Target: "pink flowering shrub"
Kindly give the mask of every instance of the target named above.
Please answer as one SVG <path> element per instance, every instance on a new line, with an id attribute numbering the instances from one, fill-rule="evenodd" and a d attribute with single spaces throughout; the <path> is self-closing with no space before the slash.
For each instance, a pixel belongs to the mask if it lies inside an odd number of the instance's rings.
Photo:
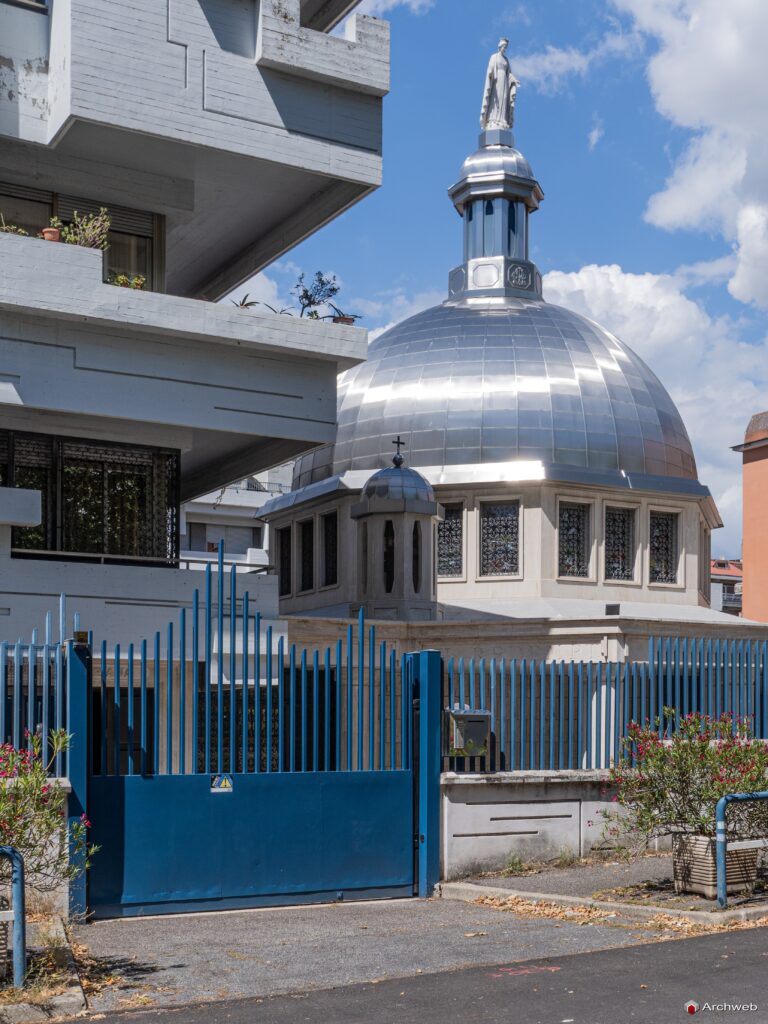
<path id="1" fill-rule="evenodd" d="M 622 742 L 621 757 L 610 773 L 610 784 L 617 791 L 614 799 L 621 810 L 601 812 L 608 822 L 607 835 L 624 839 L 628 848 L 643 849 L 649 841 L 666 836 L 691 835 L 713 837 L 715 833 L 715 810 L 718 799 L 727 794 L 768 790 L 768 746 L 753 737 L 749 717 L 735 718 L 728 712 L 718 718 L 692 713 L 680 718 L 679 729 L 670 735 L 659 735 L 660 719 L 642 725 L 632 721 Z M 726 817 L 729 839 L 768 837 L 768 802 L 730 804 Z M 664 708 L 666 721 L 674 721 L 675 708 Z"/>
<path id="2" fill-rule="evenodd" d="M 73 827 L 67 824 L 67 792 L 49 775 L 54 759 L 69 746 L 70 738 L 64 730 L 51 731 L 48 744 L 49 760 L 44 758 L 42 736 L 31 737 L 31 749 L 16 748 L 9 744 L 0 744 L 0 844 L 17 848 L 24 858 L 27 889 L 37 893 L 49 892 L 77 876 L 82 870 L 82 864 L 70 864 L 70 839 L 75 853 L 88 855 L 96 850 L 87 843 L 87 830 L 91 825 L 84 816 Z M 0 863 L 0 870 L 8 876 L 10 869 L 7 860 Z"/>

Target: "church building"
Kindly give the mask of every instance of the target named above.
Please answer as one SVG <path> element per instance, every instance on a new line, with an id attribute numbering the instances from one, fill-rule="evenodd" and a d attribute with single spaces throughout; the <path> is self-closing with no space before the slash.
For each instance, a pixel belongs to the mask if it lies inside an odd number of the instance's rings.
<path id="1" fill-rule="evenodd" d="M 448 194 L 462 222 L 463 259 L 449 274 L 446 301 L 391 328 L 370 345 L 367 361 L 340 375 L 338 389 L 338 427 L 335 441 L 297 458 L 292 491 L 263 506 L 273 540 L 271 560 L 279 572 L 280 614 L 348 617 L 362 606 L 373 618 L 418 621 L 518 618 L 593 618 L 608 615 L 653 616 L 714 622 L 724 617 L 709 611 L 710 533 L 723 524 L 708 488 L 699 480 L 691 442 L 676 405 L 650 367 L 609 331 L 583 316 L 545 301 L 540 271 L 529 257 L 529 222 L 544 196 L 528 160 L 515 147 L 510 123 L 517 83 L 508 68 L 503 40 L 488 69 L 478 149 L 467 158 Z"/>

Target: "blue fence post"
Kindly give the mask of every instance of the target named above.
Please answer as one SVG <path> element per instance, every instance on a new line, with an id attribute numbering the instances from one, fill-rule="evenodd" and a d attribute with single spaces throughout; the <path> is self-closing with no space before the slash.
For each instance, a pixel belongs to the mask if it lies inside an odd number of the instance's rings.
<path id="1" fill-rule="evenodd" d="M 418 847 L 417 862 L 418 866 L 417 893 L 420 898 L 430 897 L 440 878 L 440 780 L 441 758 L 442 682 L 442 659 L 439 651 L 423 651 L 405 656 L 411 663 L 410 674 L 413 681 L 413 697 L 419 701 L 418 746 L 418 777 L 416 784 L 418 799 L 417 841 Z"/>
<path id="2" fill-rule="evenodd" d="M 13 983 L 15 988 L 19 989 L 23 988 L 27 973 L 26 950 L 26 921 L 25 898 L 24 859 L 16 848 L 3 845 L 0 849 L 0 856 L 11 861 L 12 873 L 11 880 L 12 892 L 13 930 L 12 934 L 13 956 Z"/>
<path id="3" fill-rule="evenodd" d="M 87 812 L 87 792 L 90 758 L 91 735 L 89 710 L 90 696 L 91 650 L 87 643 L 75 643 L 67 641 L 66 666 L 67 731 L 72 737 L 68 755 L 68 775 L 71 786 L 68 804 L 68 826 L 70 830 L 80 823 L 81 819 Z M 86 855 L 84 850 L 77 851 L 71 847 L 70 860 L 80 868 L 78 875 L 70 884 L 70 914 L 75 915 L 85 915 L 87 908 L 87 884 L 85 868 Z M 117 676 L 115 686 L 120 685 Z"/>

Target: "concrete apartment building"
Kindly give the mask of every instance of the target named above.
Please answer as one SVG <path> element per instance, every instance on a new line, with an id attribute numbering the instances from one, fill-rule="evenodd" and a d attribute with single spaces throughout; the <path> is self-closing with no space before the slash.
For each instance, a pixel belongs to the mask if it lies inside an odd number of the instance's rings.
<path id="1" fill-rule="evenodd" d="M 132 628 L 140 633 L 188 602 L 200 575 L 180 567 L 180 555 L 211 539 L 193 527 L 195 500 L 247 479 L 336 437 L 336 375 L 366 358 L 366 332 L 353 327 L 281 316 L 216 301 L 378 186 L 381 180 L 382 100 L 389 85 L 389 29 L 385 21 L 353 15 L 344 35 L 329 34 L 357 0 L 134 0 L 0 0 L 0 223 L 26 233 L 0 232 L 0 619 L 2 640 L 29 635 L 64 591 L 84 624 L 109 640 L 130 607 Z M 54 216 L 65 224 L 106 206 L 111 223 L 106 251 L 39 238 Z M 276 578 L 263 573 L 249 573 L 247 587 L 267 616 L 277 614 Z M 115 286 L 115 278 L 143 279 L 143 288 Z"/>

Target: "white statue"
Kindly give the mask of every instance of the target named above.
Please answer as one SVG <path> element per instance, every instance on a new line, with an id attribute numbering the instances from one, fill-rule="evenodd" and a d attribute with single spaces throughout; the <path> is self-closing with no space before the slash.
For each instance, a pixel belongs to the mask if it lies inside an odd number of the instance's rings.
<path id="1" fill-rule="evenodd" d="M 519 83 L 512 72 L 505 54 L 508 44 L 508 39 L 502 37 L 499 41 L 497 52 L 491 56 L 486 74 L 485 85 L 480 121 L 481 129 L 511 129 L 513 125 L 515 100 Z"/>

